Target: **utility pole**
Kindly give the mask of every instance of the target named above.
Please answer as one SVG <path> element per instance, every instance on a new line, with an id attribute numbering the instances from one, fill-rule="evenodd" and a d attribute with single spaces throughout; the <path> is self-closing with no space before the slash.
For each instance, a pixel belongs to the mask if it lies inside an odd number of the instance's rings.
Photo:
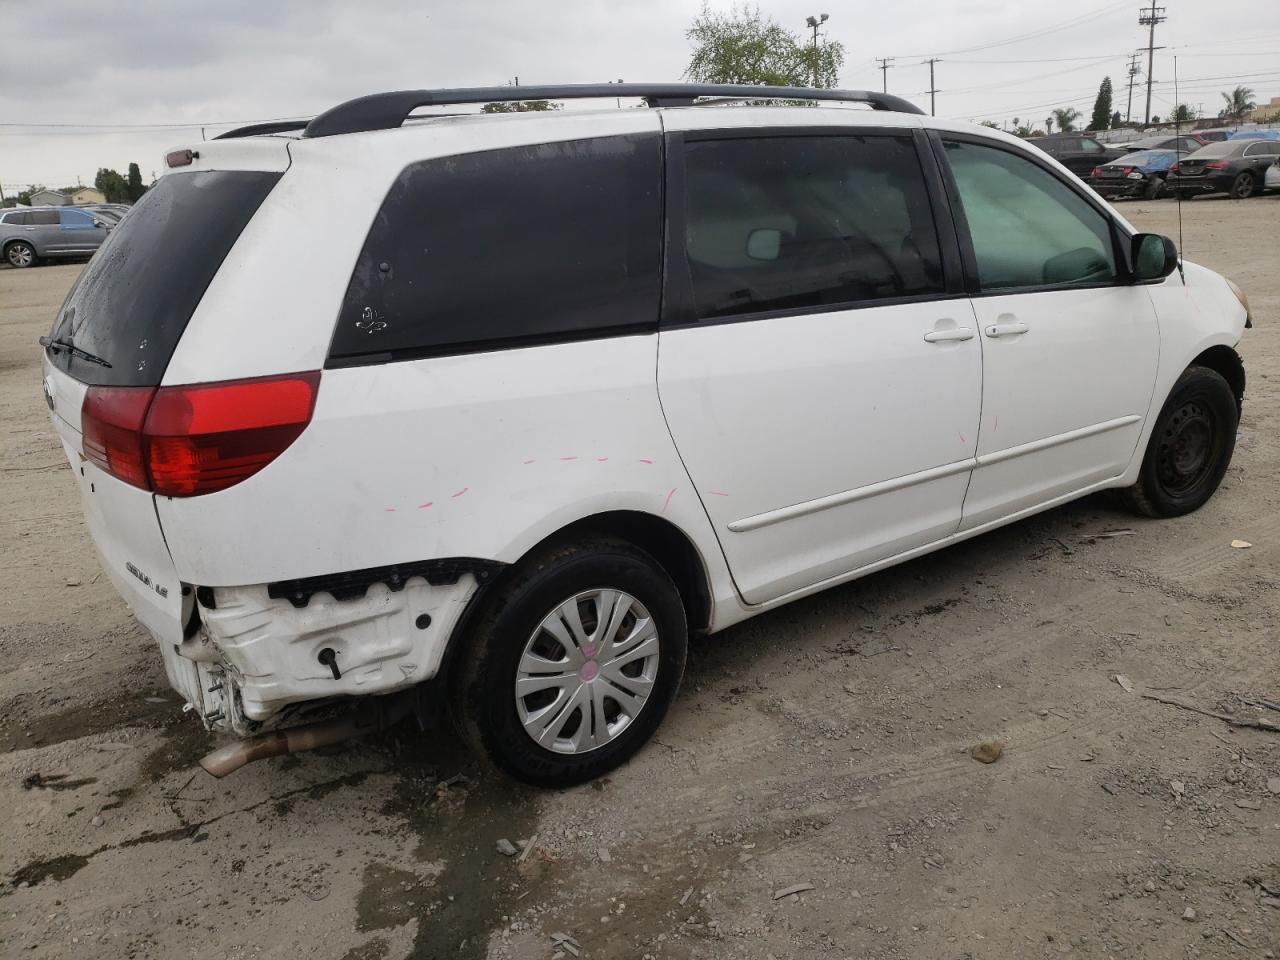
<path id="1" fill-rule="evenodd" d="M 934 70 L 936 62 L 941 62 L 939 58 L 930 58 L 921 62 L 929 64 L 930 70 L 930 89 L 927 91 L 930 95 L 930 114 L 935 116 L 935 96 L 937 92 L 936 85 L 934 78 Z"/>
<path id="2" fill-rule="evenodd" d="M 892 65 L 892 61 L 897 58 L 889 57 L 883 58 L 875 58 L 880 65 L 878 68 L 882 73 L 882 91 L 887 94 L 887 71 Z"/>
<path id="3" fill-rule="evenodd" d="M 1163 49 L 1154 46 L 1154 32 L 1156 25 L 1166 20 L 1165 12 L 1166 8 L 1162 6 L 1156 6 L 1153 0 L 1151 6 L 1141 8 L 1140 13 L 1139 24 L 1149 26 L 1147 85 L 1145 119 L 1144 123 L 1150 124 L 1151 108 L 1153 61 L 1154 49 Z"/>
<path id="4" fill-rule="evenodd" d="M 818 35 L 820 26 L 829 19 L 828 13 L 822 13 L 818 17 L 812 16 L 807 17 L 806 24 L 812 29 L 812 86 L 817 89 L 818 85 L 819 56 L 818 51 Z"/>
<path id="5" fill-rule="evenodd" d="M 1136 52 L 1130 55 L 1130 62 L 1128 65 L 1128 100 L 1126 112 L 1126 123 L 1131 122 L 1132 95 L 1134 82 L 1134 78 L 1141 72 L 1138 62 L 1139 54 Z"/>

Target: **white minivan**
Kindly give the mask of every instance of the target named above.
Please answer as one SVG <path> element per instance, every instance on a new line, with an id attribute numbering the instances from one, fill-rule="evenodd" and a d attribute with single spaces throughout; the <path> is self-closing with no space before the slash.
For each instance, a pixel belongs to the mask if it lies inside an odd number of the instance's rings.
<path id="1" fill-rule="evenodd" d="M 167 154 L 167 172 L 112 234 L 71 291 L 44 343 L 45 396 L 81 489 L 87 522 L 111 580 L 158 643 L 171 682 L 211 728 L 242 738 L 205 761 L 219 775 L 253 758 L 332 741 L 439 701 L 504 771 L 538 785 L 578 783 L 620 764 L 652 735 L 679 688 L 688 638 L 1102 489 L 1119 488 L 1146 515 L 1172 517 L 1201 507 L 1218 486 L 1231 458 L 1246 380 L 1237 345 L 1250 318 L 1245 297 L 1228 279 L 1179 259 L 1168 238 L 1138 233 L 1065 168 L 1023 141 L 990 129 L 935 119 L 891 95 L 795 88 L 620 85 L 414 91 L 351 100 L 307 123 L 253 127 Z M 411 117 L 420 108 L 506 100 L 638 97 L 648 108 Z"/>

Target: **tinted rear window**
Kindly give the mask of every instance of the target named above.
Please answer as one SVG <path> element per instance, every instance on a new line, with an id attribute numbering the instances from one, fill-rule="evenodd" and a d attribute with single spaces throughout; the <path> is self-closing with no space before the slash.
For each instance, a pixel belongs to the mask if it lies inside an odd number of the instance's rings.
<path id="1" fill-rule="evenodd" d="M 376 218 L 355 267 L 331 347 L 331 360 L 371 357 L 408 358 L 656 329 L 659 305 L 661 143 L 657 135 L 608 137 L 495 150 L 420 162 L 407 167 L 393 185 Z"/>
<path id="2" fill-rule="evenodd" d="M 1206 159 L 1230 156 L 1236 153 L 1242 152 L 1248 142 L 1236 140 L 1213 143 L 1205 146 L 1193 154 L 1194 159 Z"/>
<path id="3" fill-rule="evenodd" d="M 55 320 L 53 335 L 110 362 L 109 368 L 72 357 L 68 351 L 50 352 L 54 364 L 78 379 L 91 384 L 157 385 L 192 314 L 234 242 L 282 174 L 251 171 L 215 171 L 165 175 L 110 233 L 73 287 Z"/>

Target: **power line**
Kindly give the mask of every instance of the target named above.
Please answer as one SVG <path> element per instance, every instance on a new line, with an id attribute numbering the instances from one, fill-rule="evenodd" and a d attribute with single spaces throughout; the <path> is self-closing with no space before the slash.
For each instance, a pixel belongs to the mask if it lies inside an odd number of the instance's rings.
<path id="1" fill-rule="evenodd" d="M 1145 122 L 1150 124 L 1151 108 L 1151 97 L 1153 73 L 1153 60 L 1154 50 L 1158 48 L 1154 47 L 1154 32 L 1156 25 L 1168 19 L 1164 15 L 1165 7 L 1157 7 L 1153 0 L 1151 6 L 1140 10 L 1139 24 L 1149 26 L 1149 32 L 1147 83 L 1146 114 Z"/>
<path id="2" fill-rule="evenodd" d="M 1077 16 L 1049 27 L 1039 29 L 1005 39 L 983 44 L 977 46 L 949 51 L 941 51 L 938 55 L 948 55 L 974 52 L 1009 45 L 1074 27 L 1116 11 L 1127 4 L 1122 2 L 1108 4 L 1091 12 Z M 903 59 L 930 56 L 926 53 L 899 54 Z"/>

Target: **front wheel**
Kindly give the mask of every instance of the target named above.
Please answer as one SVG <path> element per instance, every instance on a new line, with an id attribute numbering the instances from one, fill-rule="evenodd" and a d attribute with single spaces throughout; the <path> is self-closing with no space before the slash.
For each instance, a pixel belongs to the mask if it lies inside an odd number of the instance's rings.
<path id="1" fill-rule="evenodd" d="M 684 670 L 688 629 L 679 591 L 664 570 L 649 555 L 622 541 L 599 539 L 556 549 L 523 564 L 486 604 L 452 687 L 455 718 L 465 739 L 482 748 L 498 767 L 520 780 L 541 786 L 563 787 L 591 780 L 624 762 L 650 738 L 673 701 Z"/>
<path id="2" fill-rule="evenodd" d="M 14 268 L 26 268 L 34 265 L 36 258 L 35 250 L 30 244 L 24 241 L 16 241 L 5 247 L 5 258 Z"/>
<path id="3" fill-rule="evenodd" d="M 1251 173 L 1247 172 L 1242 172 L 1234 179 L 1230 192 L 1230 197 L 1237 199 L 1245 199 L 1251 196 L 1254 191 L 1254 179 Z"/>
<path id="4" fill-rule="evenodd" d="M 1239 415 L 1237 400 L 1225 379 L 1213 369 L 1193 365 L 1184 372 L 1175 384 L 1156 421 L 1144 456 L 1137 483 L 1125 492 L 1130 505 L 1138 512 L 1153 517 L 1172 517 L 1192 512 L 1202 506 L 1217 489 L 1230 463 L 1234 447 Z"/>

